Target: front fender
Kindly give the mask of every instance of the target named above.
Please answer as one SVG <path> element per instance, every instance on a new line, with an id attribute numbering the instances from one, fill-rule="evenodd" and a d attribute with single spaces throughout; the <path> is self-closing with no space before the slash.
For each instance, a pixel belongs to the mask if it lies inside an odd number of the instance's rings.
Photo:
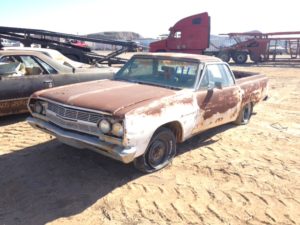
<path id="1" fill-rule="evenodd" d="M 174 98 L 170 98 L 162 100 L 156 101 L 148 105 L 141 108 L 135 110 L 126 115 L 125 114 L 124 126 L 125 132 L 124 141 L 124 145 L 129 146 L 135 146 L 137 150 L 136 156 L 142 155 L 146 150 L 149 143 L 152 137 L 156 130 L 164 125 L 175 121 L 179 123 L 182 128 L 182 140 L 179 141 L 185 140 L 187 137 L 191 136 L 199 110 L 196 100 L 191 96 L 185 97 L 179 96 Z"/>

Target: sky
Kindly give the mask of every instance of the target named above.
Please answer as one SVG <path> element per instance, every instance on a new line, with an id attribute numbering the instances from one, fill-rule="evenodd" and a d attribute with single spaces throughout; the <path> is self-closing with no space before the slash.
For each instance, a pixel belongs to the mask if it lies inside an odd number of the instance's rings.
<path id="1" fill-rule="evenodd" d="M 158 35 L 168 33 L 168 29 L 172 26 L 179 20 L 185 17 L 203 12 L 208 12 L 211 18 L 211 33 L 216 34 L 234 32 L 243 32 L 257 30 L 264 32 L 291 31 L 300 31 L 300 15 L 299 10 L 300 0 L 294 0 L 274 1 L 268 0 L 249 0 L 247 1 L 239 0 L 150 0 L 46 0 L 0 0 L 0 26 L 4 26 L 30 28 L 40 29 L 75 34 L 86 34 L 105 31 L 131 31 L 139 33 L 144 37 L 148 37 L 156 38 Z"/>

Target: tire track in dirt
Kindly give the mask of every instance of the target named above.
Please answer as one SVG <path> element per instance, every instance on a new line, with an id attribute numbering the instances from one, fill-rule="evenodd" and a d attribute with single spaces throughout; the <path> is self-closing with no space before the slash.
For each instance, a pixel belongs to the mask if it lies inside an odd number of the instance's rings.
<path id="1" fill-rule="evenodd" d="M 50 136 L 31 128 L 25 121 L 7 122 L 0 126 L 0 175 L 4 178 L 0 180 L 0 191 L 4 194 L 0 202 L 0 224 L 12 225 L 19 221 L 29 225 L 33 220 L 59 224 L 180 224 L 300 224 L 300 156 L 299 152 L 300 140 L 297 126 L 300 122 L 300 106 L 294 103 L 300 100 L 299 85 L 300 69 L 246 68 L 247 70 L 264 72 L 269 75 L 271 84 L 270 93 L 271 99 L 254 108 L 255 114 L 247 126 L 236 126 L 228 125 L 206 132 L 179 145 L 178 153 L 171 166 L 150 175 L 143 175 L 126 166 L 88 152 L 75 150 L 52 140 Z M 51 208 L 48 213 L 40 213 L 41 207 L 34 207 L 31 202 L 35 199 L 41 206 Z M 30 208 L 23 213 L 17 205 Z M 28 172 L 19 169 L 27 165 Z M 51 214 L 51 219 L 45 218 L 48 214 Z M 61 187 L 62 182 L 67 186 Z M 58 195 L 57 190 L 63 193 Z"/>

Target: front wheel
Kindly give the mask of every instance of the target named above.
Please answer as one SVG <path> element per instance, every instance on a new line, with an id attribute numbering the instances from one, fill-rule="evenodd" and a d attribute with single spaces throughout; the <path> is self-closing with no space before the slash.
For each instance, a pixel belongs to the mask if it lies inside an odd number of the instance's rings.
<path id="1" fill-rule="evenodd" d="M 247 53 L 245 52 L 236 52 L 233 57 L 234 62 L 237 64 L 243 64 L 247 61 L 248 57 Z"/>
<path id="2" fill-rule="evenodd" d="M 161 169 L 168 165 L 174 157 L 176 153 L 176 139 L 174 133 L 170 129 L 162 127 L 158 129 L 154 134 L 150 142 L 146 151 L 143 155 L 139 157 L 134 160 L 134 166 L 139 170 L 146 173 L 150 173 Z"/>
<path id="3" fill-rule="evenodd" d="M 240 125 L 244 125 L 248 123 L 249 123 L 253 110 L 253 108 L 252 103 L 247 103 L 242 109 L 240 112 L 238 117 L 234 123 Z"/>

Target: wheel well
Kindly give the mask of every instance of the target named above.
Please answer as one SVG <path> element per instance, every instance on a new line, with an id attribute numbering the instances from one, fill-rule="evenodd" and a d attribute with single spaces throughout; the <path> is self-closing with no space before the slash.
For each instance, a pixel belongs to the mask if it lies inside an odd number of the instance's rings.
<path id="1" fill-rule="evenodd" d="M 170 129 L 174 134 L 176 138 L 176 141 L 177 143 L 182 142 L 183 136 L 183 130 L 181 124 L 177 121 L 172 121 L 174 122 L 170 122 L 163 125 L 160 127 L 164 127 Z"/>

